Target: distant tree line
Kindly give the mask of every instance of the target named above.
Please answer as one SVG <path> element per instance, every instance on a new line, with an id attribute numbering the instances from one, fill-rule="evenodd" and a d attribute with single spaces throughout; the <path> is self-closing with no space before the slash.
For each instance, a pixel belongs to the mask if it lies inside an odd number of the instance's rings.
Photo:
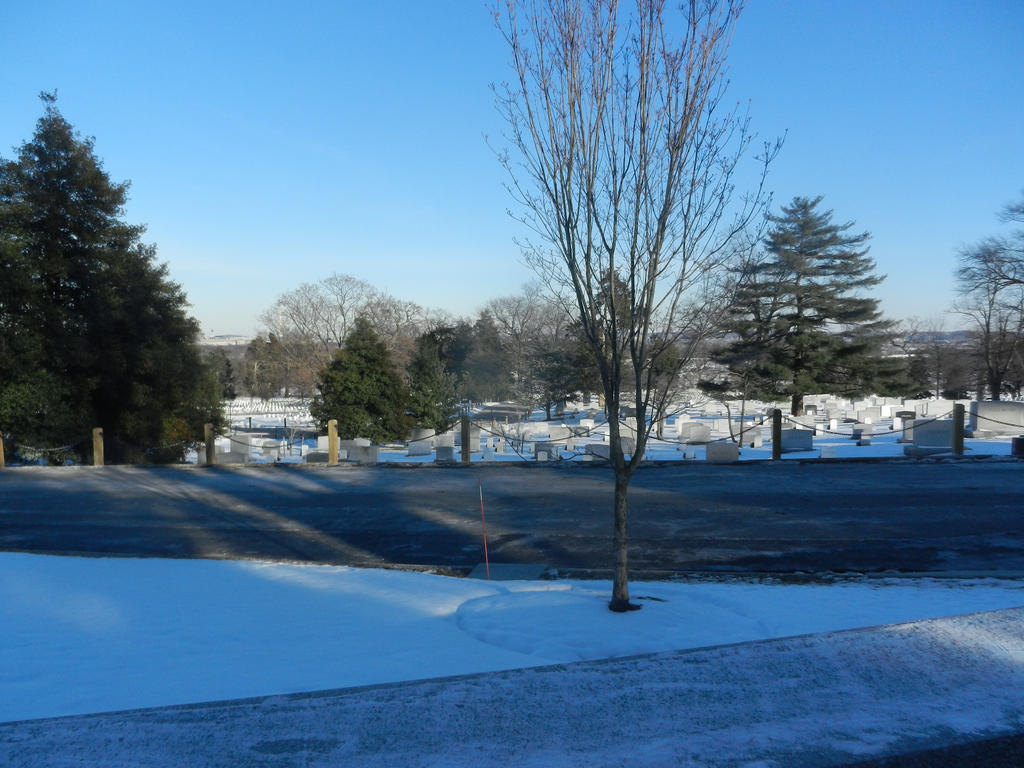
<path id="1" fill-rule="evenodd" d="M 45 110 L 33 135 L 10 160 L 0 158 L 0 427 L 10 446 L 66 446 L 65 458 L 86 459 L 91 427 L 103 427 L 111 461 L 166 461 L 180 459 L 188 443 L 200 439 L 204 422 L 223 426 L 221 402 L 239 395 L 308 397 L 319 421 L 338 418 L 344 435 L 399 440 L 414 426 L 447 429 L 462 401 L 513 401 L 554 414 L 557 405 L 577 395 L 603 391 L 601 362 L 595 352 L 607 334 L 635 323 L 635 285 L 617 275 L 598 277 L 593 286 L 594 317 L 587 321 L 549 287 L 535 285 L 487 302 L 474 318 L 457 317 L 395 298 L 350 275 L 335 274 L 284 293 L 260 315 L 264 331 L 245 348 L 202 348 L 183 293 L 142 237 L 145 228 L 122 221 L 128 184 L 111 182 L 94 153 L 93 140 L 80 137 L 60 114 L 53 96 L 44 93 Z M 696 383 L 714 397 L 786 400 L 792 413 L 800 414 L 805 394 L 905 394 L 1021 396 L 1024 384 L 1024 230 L 988 238 L 960 252 L 958 313 L 970 320 L 970 328 L 953 334 L 914 320 L 899 328 L 882 316 L 870 290 L 882 281 L 867 250 L 868 234 L 834 220 L 819 198 L 797 198 L 765 217 L 762 229 L 738 238 L 692 317 L 679 310 L 672 334 L 651 333 L 636 361 L 643 383 L 628 366 L 618 373 L 619 390 L 657 393 L 660 402 Z M 1001 213 L 1007 223 L 1024 223 L 1024 198 Z"/>
<path id="2" fill-rule="evenodd" d="M 962 298 L 953 310 L 972 320 L 969 329 L 949 333 L 913 319 L 899 325 L 883 316 L 870 290 L 883 281 L 868 253 L 869 233 L 853 231 L 854 223 L 836 223 L 820 198 L 798 197 L 764 218 L 765 229 L 736 254 L 718 306 L 704 306 L 705 324 L 673 339 L 673 356 L 660 353 L 666 375 L 659 387 L 676 391 L 695 384 L 713 397 L 786 401 L 792 414 L 801 415 L 804 395 L 825 392 L 848 397 L 875 394 L 954 397 L 1020 395 L 1024 390 L 1024 235 L 1019 231 L 963 249 L 958 277 Z M 600 370 L 581 334 L 580 322 L 568 308 L 536 285 L 488 302 L 475 318 L 458 318 L 395 299 L 350 276 L 337 274 L 285 294 L 261 315 L 266 329 L 233 364 L 245 372 L 223 387 L 265 397 L 284 394 L 323 398 L 324 370 L 333 365 L 357 325 L 381 343 L 406 395 L 395 407 L 407 416 L 406 425 L 446 426 L 458 401 L 512 400 L 548 411 L 576 394 L 601 391 Z M 1024 222 L 1024 200 L 1003 210 L 1004 220 Z M 628 285 L 606 283 L 602 290 L 623 294 L 619 306 L 627 306 Z M 628 371 L 621 381 L 625 391 L 634 385 Z M 224 360 L 214 368 L 221 371 L 232 362 Z M 683 368 L 671 363 L 686 358 Z"/>
<path id="3" fill-rule="evenodd" d="M 261 317 L 268 330 L 250 344 L 244 355 L 240 389 L 259 396 L 289 394 L 313 398 L 315 415 L 322 421 L 338 417 L 347 436 L 400 438 L 414 425 L 447 428 L 459 401 L 512 400 L 553 413 L 554 406 L 580 393 L 601 392 L 600 371 L 572 313 L 537 286 L 489 301 L 474 319 L 456 318 L 397 300 L 352 277 L 335 274 L 316 285 L 305 285 L 280 297 Z M 820 209 L 821 198 L 798 198 L 766 218 L 767 231 L 738 251 L 726 283 L 719 285 L 719 302 L 702 306 L 701 321 L 675 336 L 648 373 L 650 386 L 670 395 L 696 384 L 715 397 L 788 400 L 791 412 L 800 415 L 805 394 L 827 392 L 851 397 L 869 393 L 913 394 L 923 385 L 915 380 L 894 322 L 884 319 L 869 290 L 881 282 L 867 253 L 868 234 L 851 232 L 852 223 L 834 224 L 831 211 Z M 628 307 L 629 285 L 604 281 L 602 290 L 621 297 L 608 303 Z M 375 418 L 368 417 L 373 399 L 388 403 Z M 624 391 L 636 386 L 627 370 L 621 378 Z M 384 428 L 385 414 L 404 417 Z M 370 371 L 386 371 L 386 376 L 374 383 Z M 347 410 L 361 411 L 348 420 Z"/>
<path id="4" fill-rule="evenodd" d="M 597 390 L 596 373 L 569 315 L 533 286 L 520 293 L 489 301 L 475 318 L 458 318 L 398 300 L 349 275 L 333 274 L 318 284 L 306 284 L 284 294 L 260 316 L 265 328 L 244 350 L 213 349 L 208 354 L 225 396 L 241 393 L 257 397 L 290 396 L 312 398 L 314 414 L 321 422 L 337 417 L 344 436 L 402 438 L 413 425 L 445 430 L 453 421 L 459 401 L 515 401 L 528 406 L 545 408 L 550 416 L 554 407 L 578 393 Z M 375 398 L 383 409 L 373 417 Z M 390 414 L 403 417 L 388 423 Z"/>

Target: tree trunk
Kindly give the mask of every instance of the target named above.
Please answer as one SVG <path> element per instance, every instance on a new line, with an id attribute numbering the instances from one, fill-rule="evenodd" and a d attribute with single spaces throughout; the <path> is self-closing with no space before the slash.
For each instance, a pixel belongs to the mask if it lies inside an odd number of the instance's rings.
<path id="1" fill-rule="evenodd" d="M 989 399 L 994 402 L 998 402 L 1000 399 L 1002 387 L 1002 380 L 1000 376 L 990 373 L 988 377 L 988 390 Z"/>
<path id="2" fill-rule="evenodd" d="M 791 416 L 803 416 L 803 401 L 804 397 L 802 393 L 792 395 L 791 404 Z"/>
<path id="3" fill-rule="evenodd" d="M 608 606 L 612 611 L 623 612 L 641 609 L 640 605 L 630 603 L 628 581 L 628 544 L 627 525 L 628 517 L 627 494 L 630 477 L 627 470 L 616 468 L 615 475 L 614 502 L 614 532 L 615 568 L 612 598 Z"/>

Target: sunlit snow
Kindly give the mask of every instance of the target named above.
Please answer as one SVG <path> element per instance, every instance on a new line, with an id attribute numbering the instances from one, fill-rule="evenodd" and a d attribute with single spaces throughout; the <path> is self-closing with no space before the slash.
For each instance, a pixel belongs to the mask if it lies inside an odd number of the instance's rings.
<path id="1" fill-rule="evenodd" d="M 1024 605 L 1024 582 L 1003 580 L 870 579 L 799 585 L 750 581 L 634 582 L 632 596 L 645 607 L 639 612 L 615 615 L 606 609 L 610 584 L 586 581 L 491 582 L 396 571 L 224 561 L 78 558 L 1 553 L 0 568 L 0 721 L 335 688 L 698 647 L 960 614 Z"/>

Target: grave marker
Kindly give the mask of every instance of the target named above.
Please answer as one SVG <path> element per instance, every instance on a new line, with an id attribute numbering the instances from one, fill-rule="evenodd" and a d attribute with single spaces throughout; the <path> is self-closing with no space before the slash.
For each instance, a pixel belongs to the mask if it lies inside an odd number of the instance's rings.
<path id="1" fill-rule="evenodd" d="M 781 449 L 783 453 L 809 451 L 813 449 L 813 431 L 804 429 L 795 429 L 781 429 L 780 440 Z"/>
<path id="2" fill-rule="evenodd" d="M 1024 402 L 999 402 L 977 401 L 970 403 L 970 428 L 975 431 L 983 430 L 1000 435 L 1020 435 L 1024 430 Z"/>
<path id="3" fill-rule="evenodd" d="M 731 463 L 739 460 L 739 449 L 733 442 L 720 442 L 708 443 L 706 450 L 706 460 L 710 463 Z"/>
<path id="4" fill-rule="evenodd" d="M 693 421 L 695 422 L 685 422 L 679 426 L 679 438 L 688 444 L 700 444 L 707 443 L 710 439 L 711 431 L 707 424 Z"/>

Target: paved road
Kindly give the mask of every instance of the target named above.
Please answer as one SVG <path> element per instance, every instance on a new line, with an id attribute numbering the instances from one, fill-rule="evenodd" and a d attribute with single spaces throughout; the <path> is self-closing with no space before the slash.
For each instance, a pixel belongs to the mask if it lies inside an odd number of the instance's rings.
<path id="1" fill-rule="evenodd" d="M 468 467 L 290 467 L 198 468 L 193 467 L 15 468 L 0 471 L 0 550 L 107 555 L 264 559 L 362 565 L 399 564 L 467 568 L 481 562 L 480 488 L 484 497 L 491 562 L 536 563 L 567 571 L 604 571 L 610 564 L 612 478 L 609 469 L 591 466 L 553 467 L 506 465 Z M 631 565 L 634 571 L 879 571 L 1024 573 L 1024 461 L 767 462 L 732 465 L 690 464 L 641 468 L 631 486 Z"/>

